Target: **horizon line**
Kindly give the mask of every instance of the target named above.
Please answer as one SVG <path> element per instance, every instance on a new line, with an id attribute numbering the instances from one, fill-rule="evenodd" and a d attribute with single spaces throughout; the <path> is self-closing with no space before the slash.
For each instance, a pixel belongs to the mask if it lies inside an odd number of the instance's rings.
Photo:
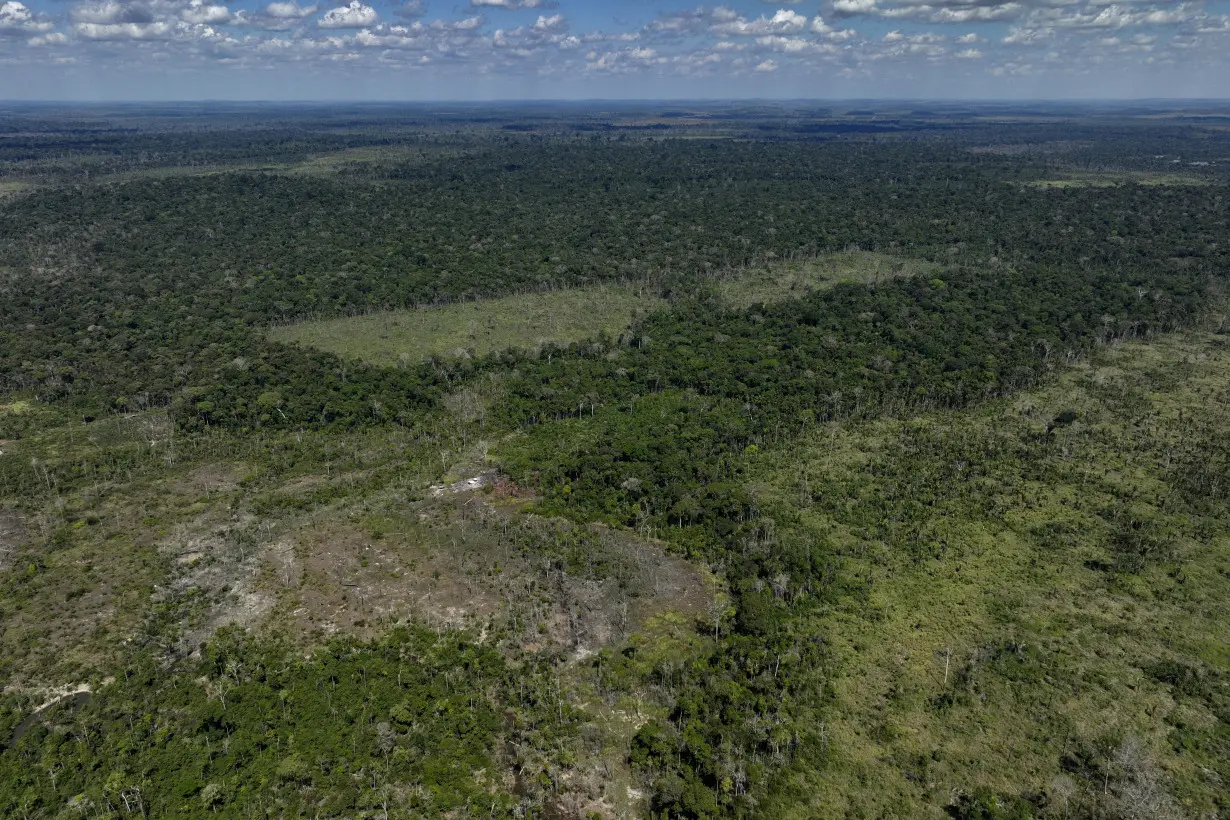
<path id="1" fill-rule="evenodd" d="M 371 98 L 359 99 L 331 98 L 279 98 L 257 99 L 227 98 L 169 98 L 92 100 L 82 99 L 0 99 L 0 106 L 15 105 L 138 105 L 161 104 L 296 105 L 309 104 L 346 105 L 484 105 L 539 104 L 636 103 L 648 104 L 687 103 L 719 104 L 726 103 L 868 103 L 931 103 L 971 105 L 1037 103 L 1068 104 L 1197 103 L 1230 104 L 1230 97 L 1010 97 L 1006 98 L 960 97 L 865 97 L 566 97 L 459 99 L 455 98 L 421 99 Z"/>

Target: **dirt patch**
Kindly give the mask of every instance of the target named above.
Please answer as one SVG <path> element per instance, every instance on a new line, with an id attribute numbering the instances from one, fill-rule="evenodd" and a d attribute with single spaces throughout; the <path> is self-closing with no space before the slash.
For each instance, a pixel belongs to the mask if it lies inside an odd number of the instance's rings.
<path id="1" fill-rule="evenodd" d="M 224 493 L 236 490 L 246 471 L 244 465 L 229 463 L 214 463 L 195 468 L 172 485 L 174 492 L 192 497 L 199 497 L 217 493 Z"/>
<path id="2" fill-rule="evenodd" d="M 24 518 L 21 514 L 14 510 L 0 509 L 0 570 L 7 569 L 16 554 L 27 542 L 28 534 Z"/>
<path id="3" fill-rule="evenodd" d="M 180 640 L 180 650 L 192 652 L 219 628 L 230 625 L 253 626 L 260 622 L 274 605 L 275 598 L 261 587 L 261 568 L 265 555 L 272 550 L 269 535 L 261 530 L 250 515 L 226 517 L 215 514 L 201 516 L 190 524 L 182 526 L 160 544 L 161 551 L 173 560 L 176 572 L 168 583 L 155 588 L 154 597 L 155 602 L 175 602 L 183 606 L 183 634 Z"/>
<path id="4" fill-rule="evenodd" d="M 275 591 L 280 601 L 274 621 L 298 633 L 320 637 L 340 633 L 368 636 L 396 621 L 412 617 L 450 628 L 467 627 L 491 612 L 491 603 L 477 595 L 454 572 L 442 572 L 430 555 L 403 540 L 378 539 L 348 523 L 337 522 L 293 532 L 265 555 L 265 584 Z"/>
<path id="5" fill-rule="evenodd" d="M 491 477 L 482 491 L 447 492 L 407 509 L 402 516 L 365 529 L 352 522 L 296 529 L 265 556 L 265 584 L 280 597 L 270 625 L 317 638 L 339 633 L 370 635 L 398 621 L 415 620 L 441 628 L 468 629 L 480 638 L 530 651 L 553 648 L 579 659 L 636 631 L 647 619 L 671 610 L 690 616 L 702 613 L 710 602 L 700 569 L 665 553 L 661 546 L 622 531 L 527 515 L 502 499 L 516 499 L 516 490 Z"/>
<path id="6" fill-rule="evenodd" d="M 495 471 L 488 471 L 472 477 L 466 478 L 447 485 L 434 485 L 428 489 L 431 497 L 436 498 L 463 493 L 476 491 L 493 485 L 498 475 Z"/>

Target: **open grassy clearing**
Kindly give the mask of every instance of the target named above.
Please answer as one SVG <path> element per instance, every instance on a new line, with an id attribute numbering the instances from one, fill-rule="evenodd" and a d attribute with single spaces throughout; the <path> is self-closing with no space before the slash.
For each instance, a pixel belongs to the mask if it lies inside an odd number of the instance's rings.
<path id="1" fill-rule="evenodd" d="M 777 517 L 779 539 L 808 539 L 836 551 L 852 587 L 839 603 L 818 611 L 803 630 L 823 637 L 835 653 L 834 703 L 818 715 L 827 762 L 803 755 L 781 786 L 782 817 L 941 817 L 952 803 L 998 802 L 1000 810 L 1058 817 L 1214 817 L 1223 815 L 1230 768 L 1230 517 L 1225 502 L 1230 414 L 1230 337 L 1196 333 L 1111 348 L 1059 376 L 1050 386 L 969 411 L 819 428 L 798 448 L 762 455 L 761 503 Z"/>
<path id="2" fill-rule="evenodd" d="M 306 160 L 286 168 L 289 173 L 313 175 L 331 175 L 351 167 L 391 166 L 433 161 L 464 156 L 467 152 L 454 148 L 428 144 L 416 145 L 367 146 L 311 155 Z"/>
<path id="3" fill-rule="evenodd" d="M 19 195 L 33 189 L 34 186 L 27 183 L 15 181 L 0 181 L 0 200 Z"/>
<path id="4" fill-rule="evenodd" d="M 666 303 L 655 295 L 625 287 L 604 286 L 514 295 L 502 298 L 412 310 L 387 312 L 337 319 L 306 322 L 270 329 L 270 337 L 276 341 L 301 344 L 385 366 L 396 366 L 421 361 L 431 356 L 462 357 L 481 355 L 510 348 L 537 349 L 549 343 L 566 344 L 603 334 L 617 335 L 639 316 L 662 307 Z"/>
<path id="5" fill-rule="evenodd" d="M 1198 186 L 1211 184 L 1208 179 L 1193 174 L 1154 172 L 1070 172 L 1053 179 L 1038 180 L 1024 183 L 1030 187 L 1042 188 L 1109 187 L 1130 184 L 1149 186 Z"/>
<path id="6" fill-rule="evenodd" d="M 862 251 L 845 251 L 796 262 L 783 262 L 762 268 L 735 272 L 717 281 L 715 287 L 721 298 L 733 307 L 742 308 L 758 303 L 768 303 L 803 297 L 810 292 L 832 287 L 843 282 L 876 283 L 887 279 L 923 275 L 936 275 L 941 270 L 939 266 L 925 261 Z"/>

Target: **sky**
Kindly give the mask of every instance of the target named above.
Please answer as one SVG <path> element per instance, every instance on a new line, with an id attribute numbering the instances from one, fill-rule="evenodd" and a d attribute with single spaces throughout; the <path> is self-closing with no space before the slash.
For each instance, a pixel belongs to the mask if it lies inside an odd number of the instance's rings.
<path id="1" fill-rule="evenodd" d="M 832 98 L 1039 99 L 1223 98 L 1230 95 L 1230 0 L 733 0 L 712 6 L 665 0 L 236 0 L 0 0 L 0 100 L 403 100 Z"/>

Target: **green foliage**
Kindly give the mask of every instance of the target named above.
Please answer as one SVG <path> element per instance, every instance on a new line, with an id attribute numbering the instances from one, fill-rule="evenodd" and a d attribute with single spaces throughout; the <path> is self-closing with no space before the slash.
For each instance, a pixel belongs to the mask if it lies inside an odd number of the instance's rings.
<path id="1" fill-rule="evenodd" d="M 513 679 L 524 681 L 524 672 L 514 675 L 493 650 L 417 629 L 399 629 L 375 643 L 335 642 L 306 660 L 279 643 L 258 643 L 237 632 L 222 632 L 205 648 L 193 674 L 167 675 L 152 658 L 124 669 L 122 677 L 76 708 L 52 710 L 0 757 L 0 807 L 5 815 L 54 813 L 71 798 L 110 813 L 136 801 L 151 815 L 247 817 L 252 810 L 344 816 L 395 806 L 418 815 L 464 814 L 487 815 L 493 805 L 508 810 L 517 803 L 496 777 L 484 778 L 483 772 L 493 772 L 504 721 L 499 711 L 510 703 Z M 513 700 L 524 719 L 555 726 L 551 704 L 534 702 L 532 691 Z M 568 732 L 567 722 L 553 731 Z"/>

